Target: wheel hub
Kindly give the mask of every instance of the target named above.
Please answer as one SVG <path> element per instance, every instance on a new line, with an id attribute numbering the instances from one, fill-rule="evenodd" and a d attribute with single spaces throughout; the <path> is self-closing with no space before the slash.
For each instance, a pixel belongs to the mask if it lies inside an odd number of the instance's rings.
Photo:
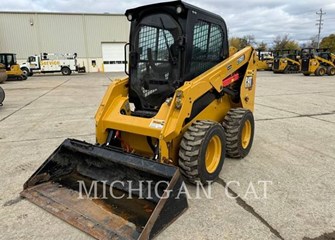
<path id="1" fill-rule="evenodd" d="M 208 173 L 213 173 L 217 168 L 219 164 L 221 157 L 221 155 L 222 147 L 220 138 L 216 135 L 212 137 L 208 144 L 205 156 L 205 161 L 206 169 Z"/>
<path id="2" fill-rule="evenodd" d="M 241 136 L 242 147 L 245 149 L 248 147 L 251 137 L 251 122 L 248 120 L 244 123 Z"/>

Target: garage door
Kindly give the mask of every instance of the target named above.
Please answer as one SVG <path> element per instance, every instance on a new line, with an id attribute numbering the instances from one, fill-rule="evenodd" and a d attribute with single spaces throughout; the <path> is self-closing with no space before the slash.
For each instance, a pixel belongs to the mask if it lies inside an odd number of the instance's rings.
<path id="1" fill-rule="evenodd" d="M 124 56 L 124 45 L 127 43 L 102 43 L 102 52 L 104 67 L 104 71 L 107 72 L 119 72 L 124 71 L 124 63 L 125 59 Z"/>

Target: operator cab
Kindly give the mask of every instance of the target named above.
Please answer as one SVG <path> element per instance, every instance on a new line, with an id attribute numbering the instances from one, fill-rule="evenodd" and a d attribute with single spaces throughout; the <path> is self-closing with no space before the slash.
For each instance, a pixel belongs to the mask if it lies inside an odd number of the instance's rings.
<path id="1" fill-rule="evenodd" d="M 131 23 L 131 31 L 129 47 L 130 48 L 129 59 L 129 84 L 130 82 L 129 98 L 130 102 L 135 104 L 135 110 L 150 112 L 154 115 L 160 107 L 168 98 L 173 96 L 176 89 L 183 85 L 185 81 L 190 80 L 214 66 L 229 56 L 229 52 L 226 25 L 223 19 L 219 16 L 180 1 L 159 3 L 133 9 L 127 10 L 125 14 Z"/>
<path id="2" fill-rule="evenodd" d="M 7 71 L 8 71 L 12 68 L 10 67 L 17 64 L 16 55 L 17 54 L 9 53 L 0 53 L 0 64 L 1 62 L 4 66 L 5 65 Z"/>

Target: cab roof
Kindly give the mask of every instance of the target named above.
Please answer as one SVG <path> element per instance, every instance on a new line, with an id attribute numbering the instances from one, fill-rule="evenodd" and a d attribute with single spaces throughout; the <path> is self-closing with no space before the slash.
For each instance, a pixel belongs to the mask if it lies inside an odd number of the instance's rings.
<path id="1" fill-rule="evenodd" d="M 168 2 L 165 2 L 147 5 L 141 6 L 139 7 L 126 10 L 125 15 L 127 16 L 131 13 L 135 19 L 136 18 L 138 13 L 140 13 L 143 11 L 152 9 L 153 11 L 157 9 L 161 9 L 165 7 L 173 7 L 177 8 L 178 6 L 182 7 L 184 11 L 194 11 L 194 12 L 203 14 L 213 18 L 216 18 L 222 20 L 224 19 L 219 15 L 200 8 L 182 1 L 172 1 Z"/>

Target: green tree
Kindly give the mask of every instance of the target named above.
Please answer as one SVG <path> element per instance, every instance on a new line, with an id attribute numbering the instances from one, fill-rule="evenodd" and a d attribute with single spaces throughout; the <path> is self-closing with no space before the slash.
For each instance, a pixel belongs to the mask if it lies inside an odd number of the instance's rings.
<path id="1" fill-rule="evenodd" d="M 239 37 L 232 37 L 229 39 L 229 43 L 231 47 L 232 46 L 240 50 L 246 47 L 247 46 L 256 44 L 255 43 L 255 37 L 252 35 L 246 35 L 241 38 Z"/>
<path id="2" fill-rule="evenodd" d="M 290 39 L 287 33 L 286 35 L 282 36 L 279 35 L 274 39 L 273 44 L 273 49 L 276 50 L 281 50 L 285 49 L 292 50 L 298 50 L 299 48 L 299 44 L 295 41 Z"/>
<path id="3" fill-rule="evenodd" d="M 321 48 L 329 48 L 331 52 L 335 53 L 335 34 L 330 34 L 329 36 L 325 37 L 321 40 L 320 47 Z"/>
<path id="4" fill-rule="evenodd" d="M 236 37 L 231 37 L 229 40 L 229 46 L 234 47 L 238 49 L 239 49 L 240 43 L 240 38 Z"/>
<path id="5" fill-rule="evenodd" d="M 261 51 L 267 51 L 268 50 L 267 45 L 267 44 L 262 41 L 263 42 L 258 43 L 257 45 L 257 49 L 259 49 Z"/>

